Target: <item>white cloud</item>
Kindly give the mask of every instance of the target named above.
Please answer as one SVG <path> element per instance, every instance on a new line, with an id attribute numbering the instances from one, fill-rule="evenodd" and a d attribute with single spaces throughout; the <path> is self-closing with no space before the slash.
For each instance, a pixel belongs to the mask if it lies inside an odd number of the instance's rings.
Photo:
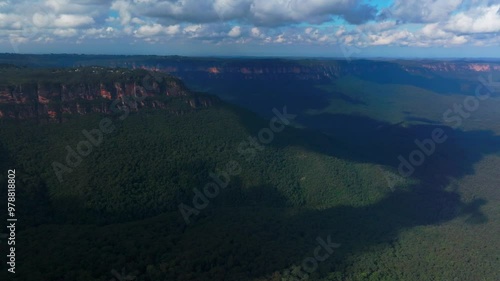
<path id="1" fill-rule="evenodd" d="M 44 2 L 45 6 L 49 8 L 53 11 L 58 14 L 68 14 L 95 15 L 99 13 L 105 8 L 109 8 L 110 0 L 46 0 L 42 2 Z"/>
<path id="2" fill-rule="evenodd" d="M 459 13 L 451 17 L 445 24 L 445 28 L 450 31 L 465 33 L 481 33 L 500 32 L 500 4 L 487 7 L 477 7 L 467 11 Z"/>
<path id="3" fill-rule="evenodd" d="M 274 41 L 274 42 L 279 43 L 284 43 L 286 40 L 284 34 L 279 34 L 281 35 L 278 35 Z"/>
<path id="4" fill-rule="evenodd" d="M 56 15 L 51 14 L 47 14 L 39 12 L 36 12 L 32 17 L 32 21 L 35 26 L 38 27 L 45 27 L 49 26 L 54 22 L 55 16 Z"/>
<path id="5" fill-rule="evenodd" d="M 235 19 L 236 18 L 243 17 L 248 9 L 250 1 L 246 0 L 215 0 L 213 4 L 213 9 L 220 21 Z"/>
<path id="6" fill-rule="evenodd" d="M 334 16 L 340 16 L 348 21 L 358 23 L 374 18 L 375 9 L 362 3 L 362 1 L 352 0 L 353 1 L 339 0 L 321 0 L 309 1 L 287 0 L 272 1 L 266 0 L 252 0 L 250 6 L 250 16 L 257 23 L 267 25 L 279 25 L 289 23 L 309 22 L 310 23 L 320 23 L 328 21 Z"/>
<path id="7" fill-rule="evenodd" d="M 143 25 L 147 23 L 143 20 L 139 18 L 135 17 L 133 19 L 132 17 L 131 23 L 137 24 L 139 25 Z"/>
<path id="8" fill-rule="evenodd" d="M 152 25 L 145 25 L 136 30 L 135 34 L 139 37 L 144 37 L 153 36 L 157 35 L 163 31 L 163 26 L 159 24 L 154 24 Z"/>
<path id="9" fill-rule="evenodd" d="M 420 31 L 420 34 L 428 38 L 443 38 L 449 36 L 449 33 L 446 32 L 441 29 L 437 23 L 432 23 L 434 24 L 428 24 L 423 27 Z"/>
<path id="10" fill-rule="evenodd" d="M 232 37 L 239 37 L 241 34 L 241 27 L 239 26 L 234 26 L 228 33 L 229 36 Z"/>
<path id="11" fill-rule="evenodd" d="M 382 21 L 380 22 L 371 23 L 360 25 L 359 24 L 358 29 L 364 32 L 379 32 L 396 28 L 398 24 L 394 21 Z"/>
<path id="12" fill-rule="evenodd" d="M 22 19 L 23 18 L 19 16 L 14 14 L 10 14 L 0 13 L 0 28 L 18 28 L 19 26 L 19 24 Z"/>
<path id="13" fill-rule="evenodd" d="M 415 44 L 421 43 L 425 43 L 427 46 L 434 45 L 450 46 L 451 45 L 460 45 L 468 42 L 467 36 L 457 35 L 454 33 L 443 30 L 441 26 L 436 23 L 432 23 L 434 24 L 429 24 L 423 27 L 420 31 L 416 32 L 417 38 Z"/>
<path id="14" fill-rule="evenodd" d="M 130 13 L 131 6 L 129 2 L 124 0 L 118 0 L 114 2 L 113 2 L 110 8 L 112 10 L 118 11 L 120 19 L 120 21 L 122 25 L 126 25 L 131 21 L 132 17 L 131 12 Z"/>
<path id="15" fill-rule="evenodd" d="M 396 0 L 384 17 L 380 16 L 376 21 L 365 21 L 373 17 L 373 7 L 363 5 L 367 0 L 312 0 L 308 1 L 290 0 L 31 0 L 5 1 L 0 0 L 0 35 L 18 42 L 46 42 L 50 40 L 69 42 L 63 38 L 78 36 L 78 40 L 119 38 L 124 42 L 131 41 L 164 42 L 174 37 L 176 42 L 206 43 L 216 45 L 251 42 L 261 44 L 288 44 L 333 45 L 340 42 L 361 47 L 378 46 L 417 46 L 421 47 L 466 45 L 475 46 L 494 46 L 500 44 L 500 40 L 494 32 L 500 32 L 500 0 Z M 337 20 L 342 18 L 354 24 L 348 24 Z"/>
<path id="16" fill-rule="evenodd" d="M 405 40 L 402 39 L 407 39 L 412 36 L 412 34 L 406 30 L 390 30 L 392 31 L 387 31 L 382 33 L 378 35 L 369 35 L 369 37 L 372 41 L 369 44 L 374 46 L 383 45 L 399 44 L 403 43 L 403 45 L 406 45 Z"/>
<path id="17" fill-rule="evenodd" d="M 165 33 L 169 35 L 174 35 L 180 32 L 180 25 L 176 24 L 176 25 L 167 26 L 165 29 Z"/>
<path id="18" fill-rule="evenodd" d="M 57 17 L 53 22 L 53 26 L 57 27 L 66 28 L 77 27 L 82 26 L 89 25 L 94 23 L 94 19 L 92 17 L 83 15 L 78 15 L 62 14 Z"/>
<path id="19" fill-rule="evenodd" d="M 134 35 L 141 38 L 146 37 L 158 36 L 163 35 L 174 35 L 179 33 L 181 29 L 180 25 L 176 24 L 177 25 L 164 26 L 160 24 L 155 23 L 155 24 L 144 25 L 139 27 L 138 29 L 134 31 Z"/>
<path id="20" fill-rule="evenodd" d="M 187 26 L 182 30 L 186 33 L 195 33 L 200 30 L 202 29 L 202 25 L 191 25 Z"/>
<path id="21" fill-rule="evenodd" d="M 436 22 L 448 18 L 452 13 L 458 9 L 463 2 L 463 0 L 395 0 L 394 4 L 389 8 L 391 9 L 385 11 L 390 17 L 399 19 L 405 22 L 414 22 L 419 23 Z"/>
<path id="22" fill-rule="evenodd" d="M 251 35 L 254 37 L 259 37 L 261 36 L 261 32 L 259 28 L 255 27 L 254 27 L 252 28 L 251 29 Z"/>
<path id="23" fill-rule="evenodd" d="M 72 37 L 76 35 L 78 33 L 76 29 L 55 29 L 53 33 L 55 35 L 61 37 Z"/>
<path id="24" fill-rule="evenodd" d="M 350 22 L 363 22 L 368 20 L 374 18 L 376 12 L 375 8 L 366 4 L 361 0 L 320 0 L 308 1 L 286 0 L 170 0 L 168 1 L 136 1 L 132 4 L 134 12 L 141 15 L 173 22 L 206 23 L 236 20 L 250 22 L 259 25 L 270 25 L 277 26 L 289 23 L 311 22 L 316 23 L 328 21 L 334 16 L 340 16 Z M 117 0 L 115 3 L 124 0 Z"/>
<path id="25" fill-rule="evenodd" d="M 156 0 L 133 0 L 135 4 L 136 3 L 142 3 L 144 4 L 155 3 L 158 1 Z"/>
<path id="26" fill-rule="evenodd" d="M 83 35 L 80 39 L 91 38 L 114 38 L 118 36 L 118 32 L 112 27 L 103 27 L 101 28 L 90 28 L 86 30 L 84 30 Z"/>

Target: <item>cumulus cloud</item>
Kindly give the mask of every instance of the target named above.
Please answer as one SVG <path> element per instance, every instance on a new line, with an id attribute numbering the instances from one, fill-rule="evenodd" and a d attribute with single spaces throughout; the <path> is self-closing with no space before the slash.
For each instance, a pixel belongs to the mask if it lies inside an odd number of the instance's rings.
<path id="1" fill-rule="evenodd" d="M 236 26 L 232 28 L 228 33 L 229 36 L 232 37 L 239 37 L 241 34 L 241 28 L 240 26 Z"/>
<path id="2" fill-rule="evenodd" d="M 217 21 L 220 19 L 214 9 L 213 1 L 197 0 L 175 0 L 171 1 L 158 1 L 141 5 L 136 5 L 136 11 L 145 16 L 156 18 L 171 20 L 182 22 L 199 23 L 204 23 Z"/>
<path id="3" fill-rule="evenodd" d="M 448 18 L 453 12 L 457 10 L 464 1 L 462 0 L 396 0 L 388 10 L 384 11 L 385 16 L 396 18 L 404 22 L 423 23 L 440 21 L 440 20 Z"/>
<path id="4" fill-rule="evenodd" d="M 141 26 L 133 33 L 138 37 L 148 37 L 160 35 L 174 35 L 180 32 L 180 25 L 163 26 L 160 24 L 154 23 L 156 24 L 146 25 Z"/>
<path id="5" fill-rule="evenodd" d="M 470 10 L 453 15 L 445 24 L 445 28 L 450 31 L 465 33 L 483 33 L 500 32 L 500 4 L 487 7 L 477 7 Z"/>
<path id="6" fill-rule="evenodd" d="M 365 22 L 374 18 L 377 10 L 373 7 L 356 0 L 347 1 L 343 0 L 321 0 L 311 1 L 289 0 L 270 1 L 266 0 L 254 0 L 251 4 L 249 17 L 253 18 L 256 23 L 267 25 L 279 25 L 289 23 L 299 23 L 303 22 L 316 23 L 320 23 L 328 21 L 335 17 L 344 18 L 347 22 L 355 24 Z"/>
<path id="7" fill-rule="evenodd" d="M 288 0 L 177 0 L 159 1 L 135 1 L 126 5 L 133 5 L 136 13 L 149 17 L 170 21 L 196 23 L 207 23 L 221 21 L 237 20 L 259 25 L 277 26 L 301 22 L 319 23 L 328 21 L 335 17 L 340 17 L 351 23 L 362 23 L 374 18 L 376 13 L 376 8 L 365 3 L 361 0 L 320 0 L 310 1 Z M 125 0 L 119 0 L 114 3 L 120 3 L 122 12 Z M 118 4 L 114 7 L 118 10 Z"/>
<path id="8" fill-rule="evenodd" d="M 54 33 L 54 35 L 61 37 L 72 37 L 76 35 L 78 33 L 76 29 L 69 28 L 71 29 L 55 29 L 53 33 Z"/>
<path id="9" fill-rule="evenodd" d="M 213 9 L 219 20 L 223 21 L 228 20 L 240 18 L 244 17 L 248 12 L 251 1 L 247 0 L 215 0 L 213 4 Z"/>
<path id="10" fill-rule="evenodd" d="M 456 34 L 452 32 L 444 31 L 441 26 L 436 23 L 425 25 L 420 31 L 416 32 L 417 38 L 415 44 L 426 45 L 424 46 L 439 45 L 443 46 L 460 45 L 466 43 L 469 39 L 465 36 Z"/>
<path id="11" fill-rule="evenodd" d="M 251 29 L 251 35 L 254 37 L 259 37 L 261 36 L 261 32 L 259 28 L 255 27 L 254 27 L 252 28 Z"/>
<path id="12" fill-rule="evenodd" d="M 152 25 L 145 25 L 136 30 L 135 34 L 140 37 L 153 36 L 159 34 L 161 31 L 162 33 L 163 27 L 159 24 L 154 24 Z"/>
<path id="13" fill-rule="evenodd" d="M 406 30 L 391 30 L 389 31 L 385 31 L 379 34 L 374 34 L 369 36 L 370 41 L 372 42 L 367 42 L 371 45 L 377 46 L 382 45 L 390 45 L 395 44 L 404 45 L 408 45 L 408 39 L 412 39 L 410 38 L 414 35 L 413 34 Z"/>
<path id="14" fill-rule="evenodd" d="M 174 35 L 180 32 L 180 25 L 176 24 L 177 25 L 171 25 L 166 27 L 165 29 L 165 33 L 168 35 Z"/>
<path id="15" fill-rule="evenodd" d="M 111 1 L 109 0 L 45 0 L 44 5 L 48 7 L 58 14 L 74 14 L 91 15 L 95 15 L 99 13 L 104 7 L 108 8 Z"/>
<path id="16" fill-rule="evenodd" d="M 45 43 L 52 42 L 57 38 L 63 39 L 80 35 L 80 29 L 89 28 L 101 23 L 101 19 L 104 19 L 104 15 L 108 13 L 110 7 L 111 1 L 105 0 L 20 0 L 14 1 L 0 1 L 0 34 L 8 39 L 16 52 L 20 44 L 35 43 Z"/>
<path id="17" fill-rule="evenodd" d="M 112 27 L 104 27 L 100 28 L 90 28 L 86 30 L 85 29 L 83 36 L 79 39 L 90 38 L 112 38 L 117 36 L 117 30 L 116 30 Z"/>
<path id="18" fill-rule="evenodd" d="M 182 30 L 186 33 L 195 33 L 201 30 L 202 29 L 202 25 L 198 25 L 200 24 L 196 25 L 189 25 L 187 26 Z"/>
<path id="19" fill-rule="evenodd" d="M 358 29 L 364 32 L 379 32 L 395 28 L 397 27 L 397 23 L 394 21 L 382 21 L 380 22 L 372 23 L 368 24 L 358 25 Z"/>
<path id="20" fill-rule="evenodd" d="M 10 29 L 12 28 L 16 29 L 20 27 L 20 22 L 22 21 L 22 17 L 19 16 L 14 14 L 10 14 L 0 13 L 0 28 L 6 28 Z"/>
<path id="21" fill-rule="evenodd" d="M 119 15 L 120 18 L 119 18 L 122 25 L 127 25 L 131 20 L 132 19 L 130 2 L 125 0 L 118 0 L 113 2 L 111 6 L 111 10 L 115 10 L 118 11 Z"/>
<path id="22" fill-rule="evenodd" d="M 0 1 L 0 34 L 19 45 L 34 42 L 69 41 L 73 36 L 81 42 L 85 40 L 122 38 L 123 42 L 187 42 L 221 44 L 255 43 L 260 44 L 293 44 L 328 45 L 345 44 L 359 47 L 380 46 L 416 46 L 420 47 L 451 46 L 467 44 L 475 46 L 491 46 L 500 43 L 495 33 L 500 31 L 500 3 L 490 0 L 394 0 L 392 5 L 380 12 L 367 0 L 160 0 L 32 0 Z"/>
<path id="23" fill-rule="evenodd" d="M 53 26 L 66 28 L 83 26 L 92 24 L 94 21 L 92 17 L 81 15 L 77 15 L 63 14 L 58 16 L 57 16 L 53 22 Z"/>

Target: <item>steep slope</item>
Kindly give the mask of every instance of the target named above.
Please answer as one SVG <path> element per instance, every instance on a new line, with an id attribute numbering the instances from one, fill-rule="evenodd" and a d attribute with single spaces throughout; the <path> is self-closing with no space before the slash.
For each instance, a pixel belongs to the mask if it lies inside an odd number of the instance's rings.
<path id="1" fill-rule="evenodd" d="M 127 107 L 129 111 L 137 111 L 142 108 L 154 108 L 169 109 L 178 112 L 209 106 L 218 100 L 214 97 L 202 96 L 189 92 L 181 81 L 168 75 L 143 70 L 115 69 L 110 69 L 99 67 L 82 67 L 71 69 L 31 69 L 5 66 L 0 69 L 0 118 L 23 120 L 24 119 L 36 119 L 40 121 L 61 122 L 69 115 L 75 114 L 82 115 L 96 112 L 110 114 L 122 111 L 121 108 Z M 187 106 L 179 106 L 184 102 Z"/>
<path id="2" fill-rule="evenodd" d="M 491 262 L 494 251 L 475 253 L 480 266 L 471 265 L 466 256 L 453 259 L 460 270 L 450 264 L 447 256 L 436 250 L 417 279 L 408 276 L 407 270 L 417 270 L 419 265 L 407 265 L 423 259 L 432 243 L 421 251 L 411 251 L 416 256 L 408 259 L 400 257 L 421 245 L 408 230 L 432 226 L 463 218 L 481 221 L 481 201 L 473 199 L 464 203 L 456 192 L 419 182 L 422 177 L 404 179 L 395 177 L 393 168 L 369 163 L 347 140 L 341 141 L 318 132 L 281 126 L 292 121 L 294 113 L 282 107 L 269 110 L 270 121 L 245 110 L 183 88 L 183 94 L 165 99 L 166 91 L 156 92 L 137 104 L 123 103 L 119 110 L 107 112 L 89 110 L 80 115 L 72 112 L 59 122 L 40 123 L 37 119 L 5 118 L 0 119 L 0 148 L 3 170 L 15 168 L 17 172 L 17 205 L 20 224 L 18 231 L 19 280 L 107 280 L 130 274 L 138 280 L 295 280 L 304 274 L 303 260 L 314 255 L 319 239 L 339 244 L 310 276 L 311 280 L 449 280 L 467 273 L 471 280 L 494 275 L 495 263 Z M 386 146 L 383 138 L 376 147 L 366 138 L 353 140 L 373 150 Z M 121 73 L 108 81 L 112 84 L 134 81 Z M 193 108 L 189 101 L 194 97 L 214 102 Z M 37 75 L 36 85 L 43 85 L 55 77 Z M 134 71 L 136 81 L 142 81 L 152 73 Z M 387 173 L 397 179 L 395 187 L 387 185 Z M 163 107 L 142 106 L 148 102 L 164 101 Z M 80 74 L 69 72 L 64 78 L 65 84 Z M 410 241 L 401 246 L 397 238 L 401 233 Z M 396 128 L 389 136 L 407 134 L 404 129 Z M 345 125 L 367 122 L 362 117 L 353 122 L 338 122 Z M 114 101 L 99 98 L 100 89 L 95 99 L 107 105 Z M 456 247 L 460 239 L 449 241 L 446 247 Z M 18 73 L 13 85 L 24 84 Z M 139 91 L 130 91 L 132 96 L 141 97 Z M 379 253 L 384 253 L 384 260 L 376 259 Z M 388 125 L 371 120 L 371 125 Z M 385 151 L 372 151 L 377 157 Z M 103 76 L 95 76 L 99 85 Z M 437 235 L 426 229 L 425 235 Z M 135 88 L 145 86 L 137 82 Z M 6 180 L 2 173 L 0 181 Z"/>
<path id="3" fill-rule="evenodd" d="M 224 172 L 228 163 L 236 162 L 241 171 L 230 183 L 234 190 L 223 193 L 232 199 L 218 200 L 232 206 L 243 201 L 251 205 L 329 207 L 338 204 L 361 206 L 374 202 L 387 192 L 383 178 L 369 179 L 378 173 L 375 168 L 338 159 L 333 156 L 342 152 L 343 145 L 322 134 L 285 127 L 281 122 L 292 122 L 287 120 L 270 123 L 244 110 L 230 106 L 211 96 L 192 93 L 178 80 L 167 75 L 138 70 L 91 68 L 80 68 L 67 70 L 45 70 L 17 69 L 9 72 L 11 80 L 5 75 L 2 82 L 3 112 L 1 134 L 6 153 L 32 181 L 26 193 L 32 197 L 33 208 L 43 206 L 37 198 L 44 198 L 47 208 L 54 208 L 55 221 L 80 220 L 109 222 L 147 217 L 165 211 L 178 209 L 178 204 L 192 198 L 194 187 L 202 188 L 215 174 Z M 279 117 L 287 114 L 284 108 L 272 111 Z M 39 120 L 47 120 L 50 124 L 40 124 Z M 378 186 L 373 186 L 374 179 Z"/>

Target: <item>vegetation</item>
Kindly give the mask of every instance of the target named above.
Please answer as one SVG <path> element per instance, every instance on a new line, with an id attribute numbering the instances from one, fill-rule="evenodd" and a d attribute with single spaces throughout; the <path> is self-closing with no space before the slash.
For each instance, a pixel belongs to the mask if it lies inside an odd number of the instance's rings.
<path id="1" fill-rule="evenodd" d="M 12 168 L 17 170 L 18 236 L 18 271 L 13 280 L 109 280 L 118 274 L 134 276 L 137 280 L 297 280 L 305 258 L 314 256 L 319 237 L 340 244 L 309 276 L 310 280 L 498 280 L 499 257 L 498 237 L 490 234 L 500 229 L 491 222 L 500 219 L 494 199 L 498 194 L 491 176 L 500 162 L 496 135 L 481 131 L 446 131 L 457 139 L 447 143 L 410 178 L 397 177 L 397 152 L 411 151 L 414 138 L 427 135 L 436 125 L 395 126 L 391 123 L 346 113 L 315 112 L 317 119 L 298 118 L 305 129 L 289 127 L 274 135 L 274 140 L 251 153 L 241 153 L 240 145 L 269 126 L 269 121 L 236 106 L 221 103 L 207 108 L 176 114 L 160 110 L 141 110 L 121 120 L 118 115 L 91 114 L 71 117 L 64 123 L 39 124 L 35 121 L 0 120 L 0 160 L 2 171 Z M 200 190 L 213 179 L 210 174 L 223 174 L 231 161 L 238 163 L 242 172 L 230 177 L 229 185 L 186 223 L 178 207 L 182 203 L 193 207 L 194 187 Z M 67 164 L 68 146 L 76 151 L 80 142 L 89 140 L 81 131 L 93 131 L 107 117 L 115 130 L 103 134 L 102 142 L 72 168 Z M 63 174 L 61 182 L 53 168 L 54 161 L 67 166 L 72 170 Z M 6 281 L 8 277 L 4 262 L 0 267 L 0 278 Z M 386 175 L 398 178 L 394 187 L 388 186 Z M 483 174 L 473 172 L 476 162 Z M 323 127 L 325 133 L 307 128 Z M 7 181 L 2 172 L 0 182 Z M 372 130 L 381 127 L 389 130 Z"/>

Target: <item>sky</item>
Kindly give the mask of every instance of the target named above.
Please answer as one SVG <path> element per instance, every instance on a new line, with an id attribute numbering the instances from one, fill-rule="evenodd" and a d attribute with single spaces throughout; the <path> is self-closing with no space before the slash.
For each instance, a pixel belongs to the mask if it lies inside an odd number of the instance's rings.
<path id="1" fill-rule="evenodd" d="M 208 56 L 265 56 L 308 57 L 420 57 L 424 58 L 443 57 L 500 57 L 500 0 L 42 0 L 0 0 L 0 53 L 67 53 L 90 54 L 130 54 Z"/>

